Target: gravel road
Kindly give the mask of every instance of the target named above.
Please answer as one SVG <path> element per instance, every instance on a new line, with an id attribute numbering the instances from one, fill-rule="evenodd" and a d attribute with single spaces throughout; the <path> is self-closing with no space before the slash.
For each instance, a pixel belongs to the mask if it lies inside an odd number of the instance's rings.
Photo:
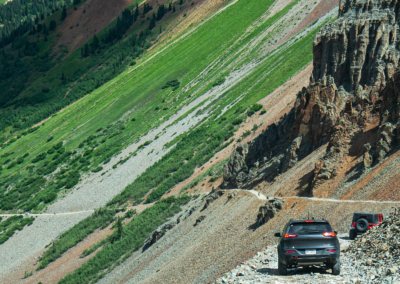
<path id="1" fill-rule="evenodd" d="M 83 214 L 93 213 L 95 211 L 93 210 L 86 210 L 84 211 L 68 212 L 60 213 L 54 214 L 56 213 L 50 213 L 32 214 L 27 214 L 29 215 L 21 214 L 0 214 L 0 217 L 4 217 L 19 216 L 24 215 L 22 216 L 33 217 L 50 216 L 68 215 Z"/>
<path id="2" fill-rule="evenodd" d="M 348 261 L 342 258 L 342 271 L 340 276 L 334 276 L 331 274 L 331 270 L 325 270 L 318 268 L 312 268 L 306 269 L 298 268 L 289 270 L 289 274 L 286 276 L 279 276 L 278 274 L 277 251 L 276 246 L 269 246 L 264 250 L 259 252 L 252 258 L 229 272 L 223 277 L 216 280 L 215 283 L 240 283 L 244 284 L 261 283 L 354 283 L 359 279 L 353 279 L 352 274 L 352 267 Z M 339 239 L 341 248 L 347 247 L 351 243 L 346 234 L 340 234 Z"/>
<path id="3" fill-rule="evenodd" d="M 306 197 L 291 196 L 285 197 L 270 196 L 266 197 L 265 195 L 260 192 L 255 190 L 239 189 L 232 189 L 229 191 L 236 190 L 243 190 L 251 193 L 261 200 L 274 199 L 274 198 L 279 199 L 293 199 L 293 198 L 297 199 L 301 199 L 319 201 L 333 202 L 340 203 L 360 203 L 360 202 L 364 203 L 385 204 L 389 204 L 387 205 L 394 204 L 392 205 L 400 204 L 400 201 L 385 201 L 365 200 L 345 200 L 326 198 Z"/>

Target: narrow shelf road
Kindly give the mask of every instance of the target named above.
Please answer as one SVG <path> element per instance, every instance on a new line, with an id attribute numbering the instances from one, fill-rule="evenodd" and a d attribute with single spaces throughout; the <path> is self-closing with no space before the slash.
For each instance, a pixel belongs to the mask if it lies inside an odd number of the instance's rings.
<path id="1" fill-rule="evenodd" d="M 345 203 L 360 203 L 358 202 L 367 203 L 372 203 L 377 204 L 375 203 L 390 204 L 400 204 L 400 201 L 385 201 L 365 200 L 346 200 L 334 199 L 326 198 L 308 197 L 304 197 L 294 196 L 284 197 L 268 196 L 268 198 L 263 194 L 262 193 L 255 190 L 239 189 L 232 189 L 235 190 L 239 190 L 249 192 L 256 196 L 258 199 L 262 200 L 266 200 L 275 198 L 282 199 L 288 199 L 292 198 L 297 199 L 302 199 L 320 201 L 330 202 Z"/>

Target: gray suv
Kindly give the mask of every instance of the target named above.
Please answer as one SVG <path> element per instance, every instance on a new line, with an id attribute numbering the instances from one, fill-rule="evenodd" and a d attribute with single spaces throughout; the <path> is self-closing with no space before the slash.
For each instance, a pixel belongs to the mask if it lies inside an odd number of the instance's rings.
<path id="1" fill-rule="evenodd" d="M 332 268 L 332 275 L 340 275 L 340 246 L 336 233 L 325 219 L 319 220 L 296 220 L 292 219 L 285 226 L 282 233 L 276 233 L 274 237 L 281 237 L 277 246 L 278 252 L 278 271 L 280 275 L 286 275 L 288 268 L 300 267 L 307 267 L 317 265 L 327 269 Z"/>

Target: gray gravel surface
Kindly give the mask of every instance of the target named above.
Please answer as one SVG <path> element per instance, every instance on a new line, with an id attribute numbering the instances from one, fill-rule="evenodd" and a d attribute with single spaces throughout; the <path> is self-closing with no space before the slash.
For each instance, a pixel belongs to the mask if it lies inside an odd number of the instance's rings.
<path id="1" fill-rule="evenodd" d="M 356 283 L 359 281 L 358 283 L 364 283 L 363 277 L 354 273 L 353 268 L 355 260 L 347 257 L 341 256 L 341 276 L 334 276 L 331 274 L 331 270 L 325 270 L 317 267 L 305 269 L 299 268 L 291 269 L 286 277 L 278 275 L 277 251 L 276 246 L 268 246 L 265 250 L 258 252 L 254 257 L 238 266 L 234 269 L 227 273 L 222 277 L 216 280 L 215 283 L 240 283 L 244 284 L 261 283 Z M 339 237 L 341 248 L 348 247 L 353 242 L 349 240 L 347 234 L 340 234 Z"/>
<path id="2" fill-rule="evenodd" d="M 352 266 L 355 273 L 360 277 L 364 277 L 366 282 L 371 283 L 395 283 L 397 280 L 400 284 L 400 215 L 399 217 L 400 210 L 396 208 L 389 216 L 385 216 L 385 220 L 378 226 L 372 228 L 363 235 L 359 236 L 352 245 L 347 248 L 345 254 L 344 253 L 345 258 L 352 260 Z"/>
<path id="3" fill-rule="evenodd" d="M 40 252 L 53 240 L 60 234 L 74 225 L 81 220 L 92 214 L 91 212 L 81 214 L 69 215 L 41 216 L 36 218 L 32 225 L 26 227 L 21 231 L 15 234 L 6 242 L 0 246 L 0 282 L 3 283 L 1 279 L 3 279 L 11 269 L 17 270 L 20 268 L 23 261 L 33 257 L 38 257 Z"/>

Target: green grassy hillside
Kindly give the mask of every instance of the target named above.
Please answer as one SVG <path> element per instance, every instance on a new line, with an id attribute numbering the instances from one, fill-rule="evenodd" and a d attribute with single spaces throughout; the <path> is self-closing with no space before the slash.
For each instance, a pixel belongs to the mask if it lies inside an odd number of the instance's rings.
<path id="1" fill-rule="evenodd" d="M 27 128 L 44 119 L 90 92 L 122 72 L 138 56 L 150 45 L 151 32 L 147 29 L 149 21 L 142 23 L 137 20 L 124 38 L 105 42 L 103 35 L 116 27 L 116 22 L 112 23 L 103 31 L 98 33 L 99 43 L 95 51 L 92 44 L 93 40 L 89 40 L 89 55 L 81 56 L 81 48 L 69 55 L 68 47 L 56 44 L 62 33 L 61 11 L 58 11 L 38 23 L 27 33 L 14 39 L 12 43 L 1 49 L 0 60 L 0 85 L 2 92 L 0 99 L 0 143 L 8 141 L 22 132 Z M 68 10 L 69 14 L 78 13 L 71 5 Z M 135 39 L 140 31 L 147 31 L 139 39 Z M 120 31 L 125 33 L 130 23 Z"/>
<path id="2" fill-rule="evenodd" d="M 151 187 L 159 187 L 150 196 L 148 201 L 156 200 L 171 187 L 191 175 L 196 165 L 202 164 L 224 145 L 235 129 L 234 120 L 243 114 L 247 108 L 276 88 L 311 60 L 312 40 L 318 27 L 295 41 L 283 45 L 272 54 L 258 55 L 256 47 L 242 59 L 240 50 L 266 28 L 286 14 L 296 1 L 259 26 L 246 33 L 253 22 L 263 14 L 274 1 L 270 0 L 262 3 L 240 1 L 181 39 L 168 45 L 162 52 L 127 71 L 82 99 L 71 107 L 48 120 L 44 125 L 32 129 L 22 137 L 0 151 L 0 161 L 3 165 L 0 178 L 1 210 L 40 210 L 56 199 L 58 193 L 76 185 L 83 172 L 98 171 L 103 163 L 107 163 L 111 157 L 158 125 L 165 121 L 179 109 L 214 88 L 215 82 L 244 66 L 248 62 L 256 58 L 260 62 L 251 73 L 232 84 L 228 89 L 215 98 L 208 110 L 211 114 L 209 118 L 201 127 L 194 129 L 165 157 L 135 183 L 142 183 L 137 190 L 133 184 L 121 196 L 116 198 L 113 203 L 126 202 L 126 198 L 140 199 Z M 166 172 L 175 172 L 175 175 L 158 175 L 155 179 L 151 173 L 159 167 L 164 168 Z M 235 101 L 241 96 L 240 104 L 236 104 L 219 119 L 215 120 L 225 107 Z M 168 81 L 179 80 L 180 86 L 164 88 Z M 189 161 L 185 168 L 181 167 L 183 160 Z M 208 140 L 207 147 L 201 147 L 204 140 Z M 193 155 L 200 146 L 202 150 Z"/>

